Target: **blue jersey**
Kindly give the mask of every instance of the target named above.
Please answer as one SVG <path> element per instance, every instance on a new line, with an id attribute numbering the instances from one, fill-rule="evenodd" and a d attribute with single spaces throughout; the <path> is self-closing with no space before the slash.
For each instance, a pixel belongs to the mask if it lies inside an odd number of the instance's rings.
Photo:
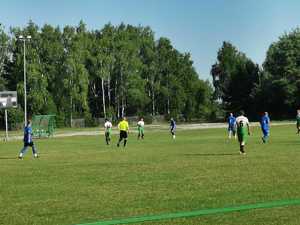
<path id="1" fill-rule="evenodd" d="M 230 126 L 234 126 L 236 122 L 236 118 L 233 116 L 229 116 L 228 119 L 228 125 Z"/>
<path id="2" fill-rule="evenodd" d="M 261 120 L 260 125 L 261 123 L 261 128 L 266 130 L 270 129 L 269 128 L 270 119 L 269 116 L 266 115 L 262 117 Z"/>
<path id="3" fill-rule="evenodd" d="M 173 120 L 171 120 L 170 126 L 173 131 L 176 127 L 176 122 Z"/>
<path id="4" fill-rule="evenodd" d="M 26 126 L 24 129 L 24 143 L 31 143 L 33 142 L 32 137 L 32 130 L 31 126 Z"/>

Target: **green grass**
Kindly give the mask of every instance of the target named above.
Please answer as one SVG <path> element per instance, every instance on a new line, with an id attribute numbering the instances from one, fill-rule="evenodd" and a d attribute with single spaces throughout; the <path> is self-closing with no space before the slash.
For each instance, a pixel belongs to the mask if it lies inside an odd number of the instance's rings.
<path id="1" fill-rule="evenodd" d="M 247 156 L 239 156 L 237 140 L 226 140 L 226 131 L 222 129 L 215 129 L 184 131 L 177 132 L 177 138 L 174 142 L 166 130 L 147 133 L 144 141 L 137 141 L 134 133 L 130 135 L 127 150 L 119 149 L 114 145 L 105 147 L 103 136 L 92 136 L 36 140 L 36 144 L 41 155 L 40 159 L 34 160 L 30 151 L 23 160 L 15 160 L 22 145 L 20 141 L 1 143 L 0 152 L 0 224 L 11 225 L 32 225 L 36 224 L 51 225 L 75 224 L 145 215 L 151 215 L 249 204 L 287 199 L 300 199 L 300 137 L 296 135 L 294 126 L 277 126 L 272 129 L 270 143 L 262 144 L 260 138 L 260 130 L 256 127 L 246 146 Z M 295 225 L 300 224 L 300 205 L 280 208 L 255 210 L 190 218 L 143 223 L 146 224 L 162 224 L 247 225 Z M 113 139 L 114 144 L 117 139 L 116 134 Z"/>

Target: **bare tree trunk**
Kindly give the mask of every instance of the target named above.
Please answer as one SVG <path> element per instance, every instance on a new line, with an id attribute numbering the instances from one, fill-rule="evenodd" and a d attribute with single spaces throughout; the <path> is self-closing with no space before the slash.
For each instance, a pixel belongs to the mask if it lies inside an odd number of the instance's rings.
<path id="1" fill-rule="evenodd" d="M 167 89 L 168 93 L 167 100 L 167 114 L 170 115 L 170 97 L 169 82 L 169 75 L 168 73 L 167 80 Z"/>
<path id="2" fill-rule="evenodd" d="M 154 86 L 154 82 L 152 79 L 151 84 L 151 92 L 152 106 L 152 116 L 155 116 L 155 99 Z"/>
<path id="3" fill-rule="evenodd" d="M 124 86 L 123 78 L 123 74 L 121 69 L 120 74 L 121 84 L 120 82 L 121 86 L 120 85 L 121 92 L 121 116 L 124 117 L 124 88 L 123 84 Z"/>
<path id="4" fill-rule="evenodd" d="M 118 97 L 117 106 L 117 117 L 120 118 L 120 104 L 119 99 Z"/>
<path id="5" fill-rule="evenodd" d="M 105 96 L 104 81 L 103 77 L 102 79 L 101 77 L 101 82 L 102 92 L 102 96 L 103 108 L 104 118 L 106 118 L 106 111 Z"/>
<path id="6" fill-rule="evenodd" d="M 122 109 L 121 114 L 123 118 L 125 114 L 125 105 L 124 98 L 122 95 Z"/>
<path id="7" fill-rule="evenodd" d="M 119 117 L 120 119 L 119 106 L 119 95 L 117 89 L 118 91 L 118 82 L 116 79 L 115 84 L 115 105 L 118 119 Z"/>
<path id="8" fill-rule="evenodd" d="M 71 95 L 70 100 L 70 127 L 72 127 L 73 121 L 73 117 L 72 113 L 73 109 L 73 100 Z"/>
<path id="9" fill-rule="evenodd" d="M 152 116 L 155 116 L 156 112 L 155 114 L 155 95 L 153 90 L 152 95 Z"/>
<path id="10" fill-rule="evenodd" d="M 170 114 L 170 100 L 168 95 L 167 104 L 167 112 L 169 116 Z"/>
<path id="11" fill-rule="evenodd" d="M 108 79 L 108 102 L 110 107 L 111 103 L 111 90 L 110 83 L 111 81 L 109 77 Z"/>

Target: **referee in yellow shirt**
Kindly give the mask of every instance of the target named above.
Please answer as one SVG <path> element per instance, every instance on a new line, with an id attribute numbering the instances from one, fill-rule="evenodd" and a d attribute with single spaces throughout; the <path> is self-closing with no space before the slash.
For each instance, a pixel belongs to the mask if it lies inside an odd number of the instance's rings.
<path id="1" fill-rule="evenodd" d="M 120 123 L 119 121 L 118 127 L 120 131 L 120 137 L 118 142 L 117 145 L 119 147 L 122 140 L 124 139 L 124 147 L 126 146 L 128 135 L 129 129 L 129 125 L 126 119 L 126 117 L 123 117 L 123 119 Z"/>

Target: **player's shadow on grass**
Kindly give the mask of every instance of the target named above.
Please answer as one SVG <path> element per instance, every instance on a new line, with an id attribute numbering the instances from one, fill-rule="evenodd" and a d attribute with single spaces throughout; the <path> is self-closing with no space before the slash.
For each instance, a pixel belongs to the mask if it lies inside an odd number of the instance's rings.
<path id="1" fill-rule="evenodd" d="M 230 156 L 241 155 L 238 153 L 196 153 L 194 154 L 182 154 L 185 156 L 202 156 L 204 157 L 209 156 L 207 157 L 212 156 Z"/>
<path id="2" fill-rule="evenodd" d="M 17 159 L 17 157 L 0 157 L 0 160 L 13 160 Z"/>

